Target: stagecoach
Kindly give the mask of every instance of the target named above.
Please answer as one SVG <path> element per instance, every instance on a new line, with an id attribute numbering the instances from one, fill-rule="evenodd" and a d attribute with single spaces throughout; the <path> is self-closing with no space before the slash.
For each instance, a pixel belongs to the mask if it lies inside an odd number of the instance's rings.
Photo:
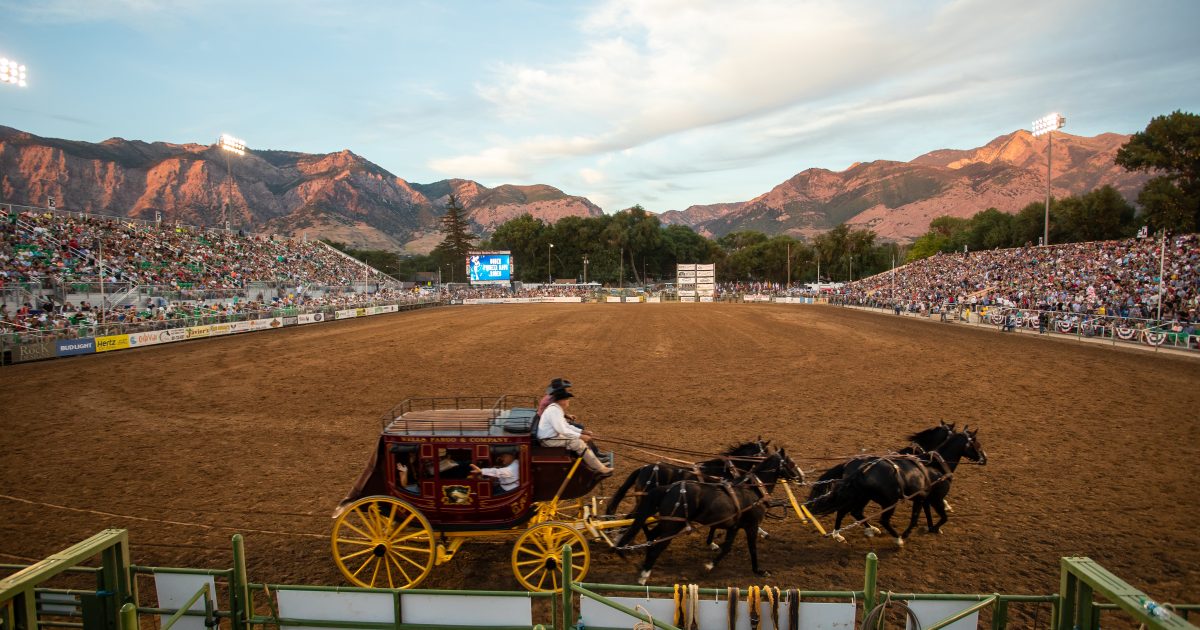
<path id="1" fill-rule="evenodd" d="M 603 530 L 627 525 L 630 521 L 598 517 L 596 501 L 584 499 L 601 479 L 565 448 L 540 446 L 533 434 L 537 399 L 530 396 L 406 398 L 383 416 L 380 436 L 366 468 L 337 510 L 331 536 L 333 557 L 339 569 L 352 584 L 367 587 L 412 588 L 421 583 L 434 567 L 450 561 L 464 542 L 473 537 L 516 536 L 510 563 L 517 580 L 528 590 L 559 590 L 559 560 L 563 545 L 572 545 L 574 575 L 582 580 L 591 562 L 587 539 L 611 541 Z M 515 489 L 505 492 L 494 480 L 471 473 L 470 465 L 488 469 L 504 453 L 512 454 L 519 466 L 519 483 Z"/>

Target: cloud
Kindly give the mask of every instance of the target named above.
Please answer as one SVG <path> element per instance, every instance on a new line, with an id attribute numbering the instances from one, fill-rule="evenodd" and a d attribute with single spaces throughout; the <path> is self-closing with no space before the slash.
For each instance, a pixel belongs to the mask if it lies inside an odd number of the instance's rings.
<path id="1" fill-rule="evenodd" d="M 586 184 L 593 185 L 601 183 L 605 180 L 605 175 L 602 171 L 592 168 L 586 167 L 579 170 L 579 175 Z"/>

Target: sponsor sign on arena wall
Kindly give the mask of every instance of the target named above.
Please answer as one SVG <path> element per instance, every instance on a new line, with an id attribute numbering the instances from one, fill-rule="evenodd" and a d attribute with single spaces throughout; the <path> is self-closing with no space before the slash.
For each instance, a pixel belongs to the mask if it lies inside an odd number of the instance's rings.
<path id="1" fill-rule="evenodd" d="M 298 316 L 298 324 L 302 325 L 307 324 L 318 323 L 324 321 L 325 317 L 323 313 L 315 313 L 311 314 L 302 314 Z"/>
<path id="2" fill-rule="evenodd" d="M 539 303 L 582 303 L 583 297 L 531 297 L 529 298 L 468 298 L 462 300 L 462 304 L 469 305 L 494 304 L 516 304 Z"/>
<path id="3" fill-rule="evenodd" d="M 56 356 L 56 347 L 55 342 L 49 341 L 30 343 L 24 344 L 18 347 L 16 361 L 21 362 L 52 358 Z"/>
<path id="4" fill-rule="evenodd" d="M 339 320 L 344 319 L 357 317 L 359 309 L 348 309 L 344 310 L 340 310 L 335 312 L 335 319 Z"/>
<path id="5" fill-rule="evenodd" d="M 186 330 L 186 338 L 188 339 L 210 337 L 210 326 L 206 325 L 198 326 L 188 327 Z"/>
<path id="6" fill-rule="evenodd" d="M 164 342 L 161 338 L 162 331 L 152 331 L 150 332 L 134 333 L 129 335 L 129 347 L 138 347 L 158 344 Z"/>
<path id="7" fill-rule="evenodd" d="M 95 349 L 96 353 L 130 348 L 129 334 L 123 334 L 117 335 L 104 336 L 95 338 Z"/>
<path id="8" fill-rule="evenodd" d="M 249 323 L 251 324 L 250 329 L 256 331 L 282 327 L 283 323 L 281 318 L 268 318 L 253 320 Z"/>
<path id="9" fill-rule="evenodd" d="M 56 353 L 58 357 L 95 353 L 95 340 L 92 338 L 80 338 L 82 339 L 62 340 L 56 342 Z"/>

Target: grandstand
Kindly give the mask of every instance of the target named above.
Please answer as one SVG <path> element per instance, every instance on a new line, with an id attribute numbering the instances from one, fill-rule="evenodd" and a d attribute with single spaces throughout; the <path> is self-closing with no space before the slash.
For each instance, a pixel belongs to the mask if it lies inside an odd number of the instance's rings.
<path id="1" fill-rule="evenodd" d="M 1200 307 L 1200 234 L 1187 234 L 1167 238 L 1164 256 L 1160 256 L 1162 239 L 1146 238 L 1062 244 L 1049 247 L 1026 247 L 951 254 L 941 253 L 886 272 L 850 283 L 840 290 L 837 298 L 841 303 L 922 311 L 945 307 L 1000 306 L 1144 320 L 1159 320 L 1159 268 L 1163 267 L 1161 322 L 1196 323 Z"/>
<path id="2" fill-rule="evenodd" d="M 0 214 L 0 329 L 18 335 L 69 337 L 78 335 L 78 328 L 104 323 L 134 324 L 196 318 L 205 315 L 230 316 L 264 311 L 267 307 L 303 304 L 345 307 L 361 305 L 363 293 L 377 300 L 398 293 L 400 285 L 391 278 L 321 242 L 236 233 L 190 226 L 160 224 L 123 218 L 8 206 Z"/>

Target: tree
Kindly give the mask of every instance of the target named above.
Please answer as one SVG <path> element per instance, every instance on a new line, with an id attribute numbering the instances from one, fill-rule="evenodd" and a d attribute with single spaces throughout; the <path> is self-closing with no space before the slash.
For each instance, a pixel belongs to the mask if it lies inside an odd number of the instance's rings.
<path id="1" fill-rule="evenodd" d="M 469 253 L 473 249 L 476 237 L 469 232 L 467 223 L 463 215 L 463 211 L 452 193 L 448 199 L 445 214 L 442 219 L 442 232 L 445 236 L 442 241 L 433 249 L 432 256 L 441 265 L 451 265 L 450 278 L 453 281 L 455 272 L 466 264 L 466 259 Z"/>
<path id="2" fill-rule="evenodd" d="M 1160 174 L 1147 182 L 1138 198 L 1145 222 L 1153 228 L 1185 232 L 1195 231 L 1200 225 L 1200 115 L 1176 111 L 1168 115 L 1153 118 L 1144 131 L 1135 134 L 1118 150 L 1115 163 L 1130 171 L 1154 172 Z"/>
<path id="3" fill-rule="evenodd" d="M 1107 185 L 1077 198 L 1072 197 L 1065 200 L 1061 209 L 1052 207 L 1055 211 L 1057 222 L 1061 224 L 1067 233 L 1065 242 L 1078 242 L 1115 239 L 1132 236 L 1135 232 L 1135 210 L 1114 187 Z"/>
<path id="4" fill-rule="evenodd" d="M 499 225 L 486 244 L 489 249 L 508 250 L 512 253 L 515 278 L 525 281 L 543 281 L 547 276 L 547 270 L 545 266 L 545 250 L 549 241 L 548 228 L 545 223 L 526 213 Z"/>

